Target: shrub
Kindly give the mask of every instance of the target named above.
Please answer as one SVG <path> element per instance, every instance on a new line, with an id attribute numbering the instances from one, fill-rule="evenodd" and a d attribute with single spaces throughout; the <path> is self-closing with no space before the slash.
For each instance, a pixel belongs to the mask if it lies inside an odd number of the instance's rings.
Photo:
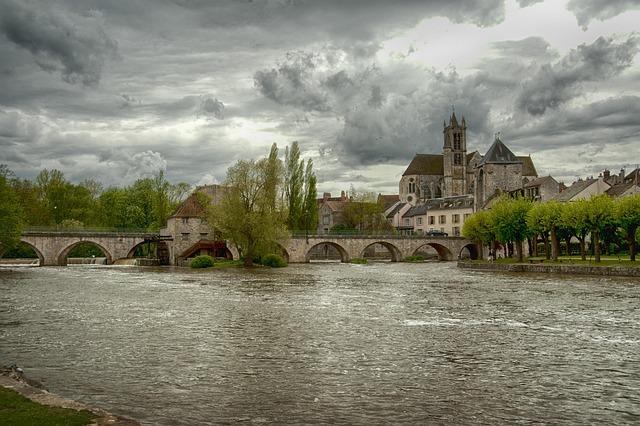
<path id="1" fill-rule="evenodd" d="M 404 259 L 405 262 L 422 262 L 425 260 L 424 256 L 420 255 L 411 255 L 413 256 L 409 256 Z"/>
<path id="2" fill-rule="evenodd" d="M 204 268 L 213 267 L 214 265 L 214 260 L 211 256 L 205 255 L 200 255 L 196 257 L 190 262 L 190 267 L 193 268 Z"/>
<path id="3" fill-rule="evenodd" d="M 273 267 L 283 267 L 287 266 L 287 262 L 286 261 L 282 256 L 275 254 L 269 254 L 264 256 L 263 256 L 261 260 L 262 265 Z"/>
<path id="4" fill-rule="evenodd" d="M 364 258 L 352 258 L 350 262 L 354 264 L 367 264 L 368 262 L 368 260 Z"/>

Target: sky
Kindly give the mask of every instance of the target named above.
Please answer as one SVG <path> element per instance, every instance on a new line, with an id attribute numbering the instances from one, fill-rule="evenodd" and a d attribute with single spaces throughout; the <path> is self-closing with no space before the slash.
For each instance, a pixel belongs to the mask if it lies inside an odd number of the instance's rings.
<path id="1" fill-rule="evenodd" d="M 319 193 L 355 189 L 389 194 L 398 192 L 398 180 L 415 153 L 441 153 L 443 122 L 453 110 L 467 119 L 467 150 L 485 153 L 497 133 L 516 155 L 531 155 L 540 176 L 549 174 L 566 183 L 610 169 L 615 173 L 638 166 L 640 155 L 640 0 L 141 0 L 0 0 L 0 164 L 7 164 L 19 177 L 33 179 L 42 168 L 62 170 L 75 183 L 91 177 L 109 185 L 128 185 L 163 168 L 170 181 L 198 185 L 224 182 L 227 168 L 239 160 L 265 156 L 274 142 L 282 149 L 298 140 L 304 157 L 313 159 Z"/>

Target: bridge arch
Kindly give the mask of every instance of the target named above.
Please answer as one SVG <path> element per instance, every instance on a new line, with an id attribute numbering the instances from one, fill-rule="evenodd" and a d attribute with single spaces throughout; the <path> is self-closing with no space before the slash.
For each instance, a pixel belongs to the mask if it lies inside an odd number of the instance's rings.
<path id="1" fill-rule="evenodd" d="M 19 242 L 28 246 L 35 252 L 38 257 L 39 262 L 39 266 L 43 266 L 44 264 L 44 257 L 42 253 L 35 245 L 23 238 L 21 238 Z M 0 256 L 1 258 L 3 253 L 0 249 Z"/>
<path id="2" fill-rule="evenodd" d="M 472 260 L 476 260 L 480 259 L 480 254 L 479 249 L 477 244 L 465 244 L 460 250 L 458 257 L 460 259 L 464 257 L 463 252 L 464 254 L 465 249 L 468 250 L 469 258 Z"/>
<path id="3" fill-rule="evenodd" d="M 66 266 L 68 254 L 76 247 L 81 244 L 90 244 L 94 245 L 100 249 L 104 253 L 106 258 L 109 265 L 113 263 L 113 256 L 110 251 L 100 244 L 92 240 L 78 240 L 68 245 L 63 249 L 60 252 L 56 257 L 56 261 L 58 266 Z"/>
<path id="4" fill-rule="evenodd" d="M 414 255 L 418 253 L 422 247 L 429 246 L 437 251 L 439 260 L 446 260 L 448 261 L 453 260 L 453 253 L 445 246 L 441 244 L 433 242 L 422 244 L 413 251 Z"/>
<path id="5" fill-rule="evenodd" d="M 341 262 L 346 263 L 350 261 L 350 257 L 347 251 L 344 247 L 337 243 L 330 241 L 323 241 L 315 244 L 308 249 L 305 255 L 305 263 L 309 263 L 311 260 L 312 251 L 317 247 L 324 245 L 330 246 L 336 249 L 340 255 L 341 259 Z"/>
<path id="6" fill-rule="evenodd" d="M 402 254 L 400 250 L 393 244 L 389 242 L 385 241 L 375 241 L 365 246 L 360 254 L 360 257 L 363 258 L 365 257 L 365 251 L 370 247 L 376 244 L 380 244 L 388 250 L 391 255 L 391 262 L 397 262 L 402 260 Z"/>

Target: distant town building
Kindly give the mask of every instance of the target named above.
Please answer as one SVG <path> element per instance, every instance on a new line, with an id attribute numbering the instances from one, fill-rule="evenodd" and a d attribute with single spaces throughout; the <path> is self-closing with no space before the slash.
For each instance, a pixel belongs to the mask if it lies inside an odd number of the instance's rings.
<path id="1" fill-rule="evenodd" d="M 402 217 L 402 224 L 398 231 L 404 234 L 410 234 L 425 235 L 431 233 L 443 233 L 449 236 L 460 236 L 463 223 L 473 212 L 474 198 L 470 195 L 459 196 L 428 200 L 421 204 L 413 206 L 406 211 Z"/>
<path id="2" fill-rule="evenodd" d="M 569 202 L 584 199 L 588 199 L 594 196 L 604 194 L 612 186 L 604 180 L 603 176 L 596 178 L 589 178 L 584 180 L 580 179 L 565 189 L 553 198 L 554 200 L 562 202 Z"/>
<path id="3" fill-rule="evenodd" d="M 349 200 L 345 191 L 341 191 L 340 197 L 331 197 L 331 193 L 327 192 L 324 193 L 322 198 L 317 200 L 318 208 L 318 223 L 317 234 L 323 234 L 328 233 L 333 226 L 345 224 L 343 212 L 345 207 Z"/>

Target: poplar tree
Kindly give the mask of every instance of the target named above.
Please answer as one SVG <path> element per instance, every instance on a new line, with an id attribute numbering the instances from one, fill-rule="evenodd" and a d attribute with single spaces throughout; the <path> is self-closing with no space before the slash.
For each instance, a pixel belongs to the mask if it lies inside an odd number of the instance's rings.
<path id="1" fill-rule="evenodd" d="M 295 230 L 300 229 L 303 217 L 304 187 L 304 163 L 300 158 L 300 149 L 297 141 L 292 143 L 291 148 L 287 147 L 285 150 L 285 173 L 284 177 L 285 181 L 284 190 L 285 203 L 287 208 L 287 224 L 290 230 Z"/>

